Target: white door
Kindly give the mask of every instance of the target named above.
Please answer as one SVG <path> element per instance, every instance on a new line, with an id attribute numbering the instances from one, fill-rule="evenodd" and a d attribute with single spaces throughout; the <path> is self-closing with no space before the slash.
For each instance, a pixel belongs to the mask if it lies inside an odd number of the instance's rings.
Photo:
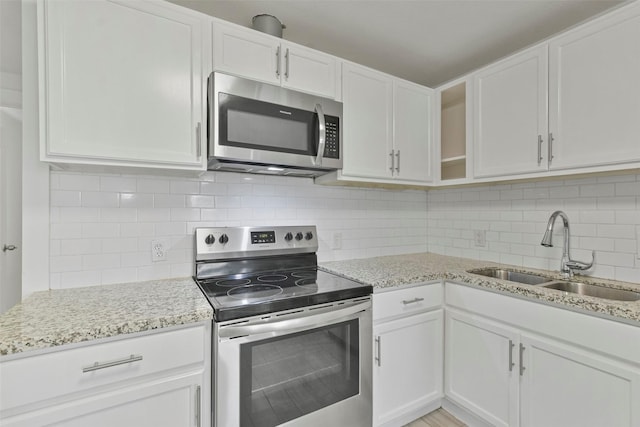
<path id="1" fill-rule="evenodd" d="M 173 5 L 153 2 L 123 2 L 112 0 L 40 2 L 44 42 L 40 54 L 42 61 L 41 82 L 45 88 L 40 99 L 47 111 L 40 117 L 46 141 L 44 157 L 73 161 L 105 162 L 109 164 L 130 161 L 197 169 L 204 168 L 202 152 L 203 112 L 203 89 L 206 79 L 203 68 L 204 23 L 201 18 L 182 11 Z"/>
<path id="2" fill-rule="evenodd" d="M 274 84 L 279 85 L 282 73 L 281 63 L 282 53 L 280 47 L 280 42 L 269 36 L 261 34 L 254 30 L 215 22 L 213 26 L 214 48 L 214 70 Z"/>
<path id="3" fill-rule="evenodd" d="M 319 52 L 283 42 L 281 46 L 282 54 L 282 86 L 291 89 L 310 93 L 330 98 L 336 98 L 336 58 Z"/>
<path id="4" fill-rule="evenodd" d="M 403 81 L 394 81 L 394 104 L 393 108 L 394 120 L 394 134 L 393 138 L 395 150 L 394 176 L 398 179 L 423 183 L 432 181 L 432 122 L 433 90 Z"/>
<path id="5" fill-rule="evenodd" d="M 562 169 L 640 161 L 640 85 L 637 80 L 640 75 L 640 5 L 637 1 L 634 6 L 625 8 L 588 25 L 583 26 L 550 43 L 550 131 L 553 135 L 551 169 Z"/>
<path id="6" fill-rule="evenodd" d="M 442 324 L 443 320 L 442 309 L 432 312 L 415 315 L 377 325 L 374 330 L 375 344 L 374 353 L 373 394 L 374 426 L 382 425 L 398 418 L 404 414 L 428 404 L 440 398 L 442 394 Z"/>
<path id="7" fill-rule="evenodd" d="M 516 55 L 484 69 L 474 76 L 474 177 L 483 177 L 520 174 L 547 170 L 547 97 L 548 55 L 546 45 Z"/>
<path id="8" fill-rule="evenodd" d="M 529 426 L 562 427 L 598 427 L 605 426 L 628 427 L 640 425 L 640 371 L 597 355 L 588 353 L 550 340 L 523 336 L 522 341 L 524 346 L 523 359 L 524 372 L 521 390 L 521 425 L 525 427 Z"/>
<path id="9" fill-rule="evenodd" d="M 481 417 L 494 426 L 514 427 L 518 426 L 518 411 L 517 404 L 519 373 L 517 361 L 518 354 L 518 332 L 501 325 L 475 316 L 466 315 L 447 308 L 445 324 L 445 395 L 456 403 Z"/>
<path id="10" fill-rule="evenodd" d="M 393 80 L 388 76 L 353 64 L 344 64 L 343 71 L 343 112 L 344 160 L 343 175 L 373 178 L 391 178 L 392 104 Z"/>
<path id="11" fill-rule="evenodd" d="M 21 234 L 22 224 L 21 220 L 22 162 L 22 109 L 0 106 L 0 249 L 3 249 L 0 253 L 0 315 L 6 311 L 21 300 Z"/>

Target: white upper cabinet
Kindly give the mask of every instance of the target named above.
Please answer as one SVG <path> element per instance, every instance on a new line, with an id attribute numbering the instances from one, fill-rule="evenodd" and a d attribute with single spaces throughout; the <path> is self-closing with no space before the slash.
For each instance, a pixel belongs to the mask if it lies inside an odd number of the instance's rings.
<path id="1" fill-rule="evenodd" d="M 184 169 L 205 169 L 206 163 L 204 129 L 206 87 L 204 83 L 210 67 L 209 29 L 201 15 L 167 3 L 156 2 L 97 0 L 89 1 L 68 0 L 38 2 L 39 41 L 41 159 L 54 162 L 138 166 Z"/>
<path id="2" fill-rule="evenodd" d="M 343 72 L 343 130 L 344 142 L 343 147 L 344 155 L 343 174 L 351 176 L 372 178 L 391 177 L 392 160 L 391 155 L 393 81 L 391 77 L 357 65 L 344 63 Z"/>
<path id="3" fill-rule="evenodd" d="M 339 75 L 339 64 L 335 57 L 279 39 L 275 37 L 250 29 L 226 23 L 215 21 L 213 25 L 214 43 L 214 69 L 220 71 L 301 91 L 331 98 L 339 98 Z"/>
<path id="4" fill-rule="evenodd" d="M 392 77 L 358 65 L 344 63 L 343 75 L 344 164 L 342 172 L 343 176 L 369 178 L 377 182 L 419 184 L 432 180 L 431 165 L 432 138 L 431 119 L 433 103 L 433 90 Z"/>
<path id="5" fill-rule="evenodd" d="M 638 78 L 640 74 L 640 4 L 636 3 L 574 30 L 550 42 L 550 131 L 553 136 L 551 169 L 561 169 L 635 162 L 640 162 L 640 86 Z"/>
<path id="6" fill-rule="evenodd" d="M 432 145 L 432 130 L 430 125 L 433 112 L 433 90 L 404 81 L 396 80 L 394 84 L 393 109 L 394 118 L 393 141 L 395 149 L 395 177 L 402 180 L 422 182 L 432 181 L 432 167 L 431 163 Z"/>
<path id="7" fill-rule="evenodd" d="M 474 177 L 485 177 L 547 171 L 547 161 L 546 145 L 547 137 L 547 46 L 543 45 L 514 56 L 483 69 L 474 76 Z"/>

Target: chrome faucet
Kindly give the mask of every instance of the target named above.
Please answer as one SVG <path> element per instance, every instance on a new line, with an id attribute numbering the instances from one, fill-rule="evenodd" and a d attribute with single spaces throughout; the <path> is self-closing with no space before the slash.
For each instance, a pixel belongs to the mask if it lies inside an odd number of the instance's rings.
<path id="1" fill-rule="evenodd" d="M 564 241 L 564 246 L 561 261 L 561 272 L 566 280 L 574 276 L 573 270 L 587 270 L 592 267 L 595 259 L 595 251 L 592 251 L 592 259 L 590 263 L 586 263 L 578 261 L 572 260 L 570 254 L 570 229 L 568 216 L 562 211 L 557 210 L 551 215 L 548 222 L 546 231 L 541 242 L 541 245 L 547 247 L 553 247 L 552 240 L 552 235 L 555 221 L 558 216 L 562 217 L 564 227 L 563 231 Z"/>

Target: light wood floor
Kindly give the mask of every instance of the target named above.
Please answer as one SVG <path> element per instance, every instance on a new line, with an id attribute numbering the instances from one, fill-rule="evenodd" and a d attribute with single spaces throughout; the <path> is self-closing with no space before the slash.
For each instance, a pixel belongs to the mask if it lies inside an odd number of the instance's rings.
<path id="1" fill-rule="evenodd" d="M 466 425 L 443 409 L 440 408 L 412 422 L 403 427 L 466 427 Z"/>

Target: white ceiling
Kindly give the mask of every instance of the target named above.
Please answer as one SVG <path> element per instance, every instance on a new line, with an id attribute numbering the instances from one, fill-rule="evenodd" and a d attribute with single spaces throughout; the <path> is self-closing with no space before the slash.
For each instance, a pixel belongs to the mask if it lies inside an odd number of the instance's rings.
<path id="1" fill-rule="evenodd" d="M 618 4 L 619 0 L 419 0 L 170 0 L 175 3 L 245 26 L 250 26 L 252 17 L 258 14 L 270 14 L 279 18 L 286 27 L 282 38 L 313 48 L 431 87 L 438 85 L 541 40 Z"/>

